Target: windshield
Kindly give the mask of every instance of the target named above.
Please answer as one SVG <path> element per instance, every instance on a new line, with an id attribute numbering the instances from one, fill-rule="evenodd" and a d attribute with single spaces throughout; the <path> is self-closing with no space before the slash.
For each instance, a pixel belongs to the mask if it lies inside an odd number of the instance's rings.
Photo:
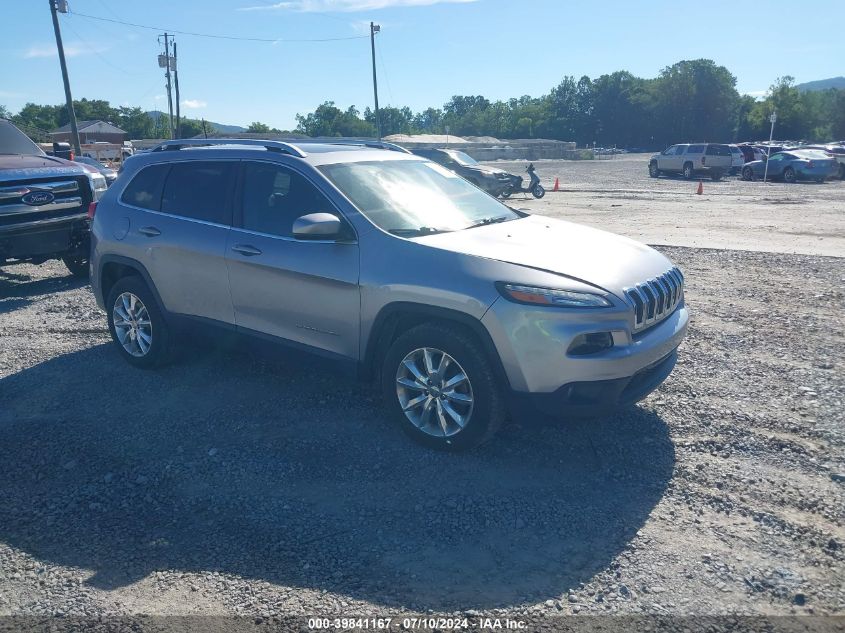
<path id="1" fill-rule="evenodd" d="M 454 160 L 460 164 L 465 166 L 469 166 L 478 165 L 477 161 L 465 153 L 460 151 L 454 150 L 450 150 L 445 152 Z"/>
<path id="2" fill-rule="evenodd" d="M 8 121 L 0 120 L 0 154 L 44 155 L 41 149 L 24 134 Z"/>
<path id="3" fill-rule="evenodd" d="M 372 222 L 384 230 L 398 234 L 409 233 L 424 234 L 434 232 L 460 230 L 495 221 L 513 220 L 521 216 L 489 195 L 483 192 L 452 172 L 433 162 L 412 160 L 379 161 L 322 165 L 319 169 Z"/>

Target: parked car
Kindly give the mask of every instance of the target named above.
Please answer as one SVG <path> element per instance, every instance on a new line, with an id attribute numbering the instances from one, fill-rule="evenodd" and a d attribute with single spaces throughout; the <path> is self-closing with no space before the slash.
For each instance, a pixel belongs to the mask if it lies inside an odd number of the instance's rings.
<path id="1" fill-rule="evenodd" d="M 74 157 L 73 161 L 92 167 L 104 177 L 107 186 L 109 186 L 117 179 L 117 171 L 100 163 L 100 162 L 86 156 L 82 156 L 78 157 Z"/>
<path id="2" fill-rule="evenodd" d="M 755 160 L 762 160 L 764 153 L 758 148 L 751 144 L 746 143 L 737 144 L 743 155 L 744 163 L 751 162 Z"/>
<path id="3" fill-rule="evenodd" d="M 98 173 L 90 173 L 81 165 L 61 158 L 48 156 L 22 132 L 6 119 L 0 119 L 0 265 L 29 262 L 37 264 L 52 259 L 61 259 L 73 275 L 82 277 L 88 275 L 89 245 L 89 207 L 106 189 L 105 179 Z"/>
<path id="4" fill-rule="evenodd" d="M 731 163 L 730 175 L 736 175 L 741 173 L 742 168 L 746 162 L 742 151 L 736 144 L 731 144 L 728 146 L 730 150 L 732 162 Z"/>
<path id="5" fill-rule="evenodd" d="M 841 180 L 845 180 L 845 146 L 841 145 L 813 145 L 804 147 L 801 149 L 811 149 L 823 151 L 838 162 L 838 176 Z"/>
<path id="6" fill-rule="evenodd" d="M 764 177 L 764 172 L 768 178 L 781 179 L 785 182 L 790 183 L 800 180 L 814 180 L 820 183 L 839 174 L 839 166 L 837 161 L 821 151 L 804 149 L 774 153 L 767 160 L 754 161 L 745 165 L 742 174 L 743 180 L 751 180 Z M 768 162 L 768 170 L 766 170 L 766 162 Z"/>
<path id="7" fill-rule="evenodd" d="M 697 176 L 706 175 L 717 181 L 730 171 L 733 161 L 730 147 L 725 144 L 702 143 L 698 144 L 684 144 L 672 145 L 661 153 L 653 155 L 649 162 L 649 175 L 655 178 L 665 174 L 676 173 L 681 174 L 687 179 L 691 179 Z"/>
<path id="8" fill-rule="evenodd" d="M 634 403 L 656 388 L 671 372 L 688 323 L 683 274 L 664 255 L 638 242 L 585 226 L 513 210 L 438 164 L 407 153 L 351 144 L 200 139 L 168 142 L 125 163 L 122 175 L 93 210 L 91 288 L 105 314 L 117 352 L 131 365 L 149 369 L 165 361 L 183 326 L 209 325 L 321 355 L 380 383 L 388 414 L 416 440 L 441 449 L 469 448 L 491 437 L 510 411 L 540 410 L 553 415 L 600 415 Z"/>
<path id="9" fill-rule="evenodd" d="M 412 153 L 442 165 L 464 178 L 474 185 L 486 191 L 494 196 L 499 196 L 515 184 L 519 177 L 500 170 L 482 165 L 464 152 L 453 149 L 414 149 Z"/>

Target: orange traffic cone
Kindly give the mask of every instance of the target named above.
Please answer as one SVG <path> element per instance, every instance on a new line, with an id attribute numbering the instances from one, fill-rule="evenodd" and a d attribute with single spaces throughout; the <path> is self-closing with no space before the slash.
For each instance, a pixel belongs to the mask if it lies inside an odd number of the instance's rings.
<path id="1" fill-rule="evenodd" d="M 556 177 L 552 191 L 556 191 L 555 192 L 559 191 L 559 181 L 558 177 Z"/>
<path id="2" fill-rule="evenodd" d="M 703 193 L 703 181 L 699 180 L 698 187 L 696 193 L 698 195 L 702 195 Z"/>

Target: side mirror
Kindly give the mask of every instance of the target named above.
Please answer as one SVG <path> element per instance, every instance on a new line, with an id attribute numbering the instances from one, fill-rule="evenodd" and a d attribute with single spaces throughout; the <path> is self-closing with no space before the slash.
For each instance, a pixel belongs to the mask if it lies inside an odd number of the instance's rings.
<path id="1" fill-rule="evenodd" d="M 294 237 L 298 239 L 309 240 L 327 240 L 339 238 L 344 224 L 340 220 L 335 214 L 323 212 L 318 212 L 305 215 L 298 218 L 294 221 L 292 231 Z"/>

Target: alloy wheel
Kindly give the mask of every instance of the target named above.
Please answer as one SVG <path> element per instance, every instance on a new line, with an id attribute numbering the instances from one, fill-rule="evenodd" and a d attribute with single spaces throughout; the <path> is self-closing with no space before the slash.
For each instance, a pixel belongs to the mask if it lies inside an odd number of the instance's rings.
<path id="1" fill-rule="evenodd" d="M 112 314 L 115 333 L 118 340 L 126 352 L 135 357 L 144 357 L 149 351 L 152 344 L 152 325 L 148 310 L 139 297 L 130 292 L 124 292 L 118 296 L 114 304 Z"/>
<path id="2" fill-rule="evenodd" d="M 400 406 L 411 423 L 426 434 L 436 437 L 450 437 L 462 431 L 470 420 L 474 406 L 473 390 L 468 375 L 457 361 L 443 350 L 426 347 L 416 349 L 407 354 L 399 365 L 396 375 L 396 391 Z"/>

